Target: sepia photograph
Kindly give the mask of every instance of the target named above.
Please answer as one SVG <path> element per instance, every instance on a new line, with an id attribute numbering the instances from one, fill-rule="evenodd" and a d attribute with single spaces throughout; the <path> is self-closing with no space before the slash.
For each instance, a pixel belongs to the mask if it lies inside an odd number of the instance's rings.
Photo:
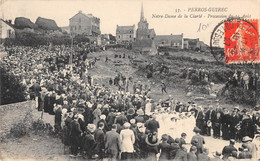
<path id="1" fill-rule="evenodd" d="M 89 0 L 0 0 L 0 161 L 152 161 L 260 161 L 260 61 L 259 42 L 260 0 Z"/>

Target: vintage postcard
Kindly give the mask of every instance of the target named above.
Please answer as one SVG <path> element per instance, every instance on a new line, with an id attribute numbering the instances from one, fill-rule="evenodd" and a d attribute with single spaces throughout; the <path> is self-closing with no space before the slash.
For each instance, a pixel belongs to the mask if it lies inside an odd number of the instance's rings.
<path id="1" fill-rule="evenodd" d="M 1 93 L 0 104 L 0 161 L 27 160 L 53 160 L 57 161 L 76 160 L 144 160 L 213 161 L 246 159 L 255 161 L 260 159 L 260 67 L 259 36 L 260 0 L 99 0 L 0 0 L 0 89 Z"/>

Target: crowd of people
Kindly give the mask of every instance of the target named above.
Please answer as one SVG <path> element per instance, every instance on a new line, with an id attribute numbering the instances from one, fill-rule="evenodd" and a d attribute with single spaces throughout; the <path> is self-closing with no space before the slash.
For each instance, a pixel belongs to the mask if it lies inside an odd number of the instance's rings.
<path id="1" fill-rule="evenodd" d="M 233 76 L 229 78 L 228 83 L 227 81 L 226 86 L 227 90 L 230 87 L 241 87 L 245 90 L 254 90 L 259 89 L 260 85 L 260 78 L 258 73 L 247 72 L 239 71 L 236 70 L 233 74 Z"/>
<path id="2" fill-rule="evenodd" d="M 96 59 L 90 60 L 84 53 L 71 51 L 69 47 L 61 46 L 54 46 L 52 50 L 48 46 L 35 47 L 13 47 L 13 53 L 3 59 L 3 64 L 6 69 L 13 74 L 21 78 L 23 84 L 27 87 L 28 99 L 36 99 L 37 110 L 54 115 L 55 119 L 54 129 L 57 134 L 61 134 L 63 144 L 68 147 L 72 155 L 83 155 L 90 159 L 97 158 L 101 159 L 105 158 L 129 160 L 142 159 L 157 160 L 157 156 L 162 160 L 181 160 L 185 161 L 202 160 L 210 160 L 208 153 L 208 148 L 203 147 L 204 141 L 203 135 L 211 136 L 211 129 L 213 129 L 213 135 L 216 139 L 221 137 L 226 140 L 230 140 L 230 146 L 234 145 L 235 140 L 244 142 L 241 153 L 247 151 L 251 154 L 251 158 L 256 158 L 255 150 L 247 144 L 252 141 L 257 133 L 257 129 L 260 125 L 260 118 L 258 109 L 255 109 L 254 113 L 235 107 L 232 112 L 227 109 L 223 109 L 219 106 L 213 107 L 214 106 L 206 107 L 198 106 L 193 102 L 189 102 L 185 104 L 176 100 L 171 96 L 166 100 L 160 100 L 156 102 L 150 97 L 149 92 L 151 87 L 143 87 L 141 82 L 135 83 L 132 93 L 120 88 L 115 91 L 106 86 L 95 83 L 87 71 L 92 68 L 94 64 L 88 62 L 96 62 Z M 196 126 L 193 130 L 195 133 L 190 142 L 186 140 L 187 133 L 183 132 L 180 136 L 172 136 L 168 134 L 162 134 L 159 138 L 158 131 L 161 126 L 158 120 L 158 116 L 163 113 L 168 114 L 174 113 L 176 117 L 171 118 L 172 121 L 181 120 L 187 118 L 194 118 L 196 122 Z M 224 147 L 222 153 L 224 161 L 236 155 L 233 153 L 236 149 L 230 150 L 230 147 Z M 114 79 L 114 85 L 120 85 L 120 81 L 124 82 L 124 76 L 119 74 L 116 81 Z M 215 152 L 215 160 L 222 158 L 220 152 Z"/>

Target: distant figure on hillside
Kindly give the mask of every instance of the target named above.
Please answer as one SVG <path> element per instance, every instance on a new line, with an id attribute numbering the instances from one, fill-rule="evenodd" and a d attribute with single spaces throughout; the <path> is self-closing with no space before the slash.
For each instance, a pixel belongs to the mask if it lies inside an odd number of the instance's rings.
<path id="1" fill-rule="evenodd" d="M 162 80 L 161 88 L 162 86 L 161 92 L 162 90 L 162 95 L 164 91 L 166 93 L 167 93 L 166 88 L 166 86 L 164 82 Z"/>

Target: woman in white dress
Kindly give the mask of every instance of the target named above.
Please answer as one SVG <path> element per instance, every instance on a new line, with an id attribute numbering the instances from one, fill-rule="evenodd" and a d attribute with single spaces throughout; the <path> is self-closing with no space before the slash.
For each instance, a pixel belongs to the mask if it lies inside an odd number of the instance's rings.
<path id="1" fill-rule="evenodd" d="M 122 159 L 131 160 L 132 160 L 133 156 L 134 149 L 135 137 L 134 132 L 130 129 L 129 129 L 131 125 L 129 125 L 131 124 L 127 122 L 124 124 L 124 128 L 126 129 L 121 130 L 120 134 L 120 138 L 122 142 L 122 147 L 121 145 L 122 149 L 121 148 L 122 155 Z"/>

